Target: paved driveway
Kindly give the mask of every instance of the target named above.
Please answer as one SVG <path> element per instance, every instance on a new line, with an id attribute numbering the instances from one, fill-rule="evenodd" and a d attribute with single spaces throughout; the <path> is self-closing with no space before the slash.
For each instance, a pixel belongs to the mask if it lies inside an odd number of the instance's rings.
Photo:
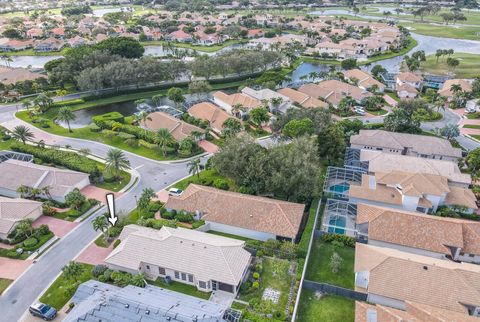
<path id="1" fill-rule="evenodd" d="M 17 278 L 32 264 L 32 260 L 21 260 L 13 259 L 2 257 L 0 257 L 0 278 L 4 278 L 14 280 Z"/>
<path id="2" fill-rule="evenodd" d="M 112 244 L 110 247 L 106 248 L 97 246 L 95 243 L 91 243 L 75 260 L 79 262 L 94 265 L 104 264 L 104 261 L 106 257 L 110 254 L 113 249 L 113 248 Z"/>
<path id="3" fill-rule="evenodd" d="M 43 224 L 44 224 L 48 225 L 50 229 L 55 235 L 56 236 L 61 238 L 68 234 L 68 233 L 78 225 L 78 223 L 66 221 L 52 217 L 46 216 L 41 216 L 33 223 L 33 227 L 38 227 Z"/>
<path id="4" fill-rule="evenodd" d="M 94 186 L 95 185 L 89 185 L 82 189 L 81 192 L 86 197 L 95 199 L 99 201 L 103 204 L 106 204 L 106 195 L 110 193 L 114 194 L 117 199 L 122 193 L 118 192 L 114 192 Z"/>
<path id="5" fill-rule="evenodd" d="M 202 140 L 198 142 L 198 144 L 201 148 L 207 152 L 212 154 L 217 152 L 219 149 L 220 148 L 216 145 L 206 140 Z"/>

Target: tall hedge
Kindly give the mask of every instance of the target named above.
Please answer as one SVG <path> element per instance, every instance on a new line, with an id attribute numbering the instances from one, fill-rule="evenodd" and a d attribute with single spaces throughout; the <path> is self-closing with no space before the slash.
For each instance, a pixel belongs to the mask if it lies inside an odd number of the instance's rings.
<path id="1" fill-rule="evenodd" d="M 117 130 L 121 132 L 127 133 L 133 135 L 138 139 L 144 140 L 149 143 L 155 144 L 155 133 L 152 131 L 143 129 L 137 126 L 119 123 L 117 124 L 113 121 L 109 121 L 98 119 L 93 119 L 94 123 L 102 129 L 112 130 L 114 123 Z"/>
<path id="2" fill-rule="evenodd" d="M 98 162 L 90 159 L 75 152 L 71 152 L 52 149 L 47 149 L 34 146 L 26 145 L 19 143 L 14 143 L 11 147 L 12 150 L 19 152 L 30 154 L 46 163 L 50 163 L 68 168 L 68 169 L 81 172 L 88 173 L 92 181 L 98 180 L 102 174 L 98 166 Z"/>

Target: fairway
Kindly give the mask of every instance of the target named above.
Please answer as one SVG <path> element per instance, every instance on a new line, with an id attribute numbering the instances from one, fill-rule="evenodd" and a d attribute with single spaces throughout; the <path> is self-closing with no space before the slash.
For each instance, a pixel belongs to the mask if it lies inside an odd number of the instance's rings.
<path id="1" fill-rule="evenodd" d="M 458 67 L 453 70 L 446 64 L 447 57 L 445 56 L 439 58 L 437 64 L 437 58 L 433 55 L 427 56 L 426 62 L 421 62 L 421 68 L 424 72 L 432 74 L 441 75 L 449 75 L 454 76 L 458 78 L 474 78 L 480 76 L 480 53 L 479 55 L 463 53 L 454 53 L 451 57 L 459 59 L 460 63 Z"/>

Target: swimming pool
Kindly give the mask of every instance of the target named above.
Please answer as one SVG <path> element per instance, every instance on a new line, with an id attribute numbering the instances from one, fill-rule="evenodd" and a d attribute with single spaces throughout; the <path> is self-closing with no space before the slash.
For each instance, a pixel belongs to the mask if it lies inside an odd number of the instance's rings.
<path id="1" fill-rule="evenodd" d="M 330 187 L 330 190 L 334 192 L 343 193 L 349 190 L 349 188 L 348 184 L 338 184 Z"/>
<path id="2" fill-rule="evenodd" d="M 345 234 L 345 229 L 341 229 L 346 227 L 346 219 L 345 217 L 335 216 L 329 219 L 329 225 L 334 226 L 336 227 L 328 227 L 328 232 L 331 233 L 341 234 Z"/>

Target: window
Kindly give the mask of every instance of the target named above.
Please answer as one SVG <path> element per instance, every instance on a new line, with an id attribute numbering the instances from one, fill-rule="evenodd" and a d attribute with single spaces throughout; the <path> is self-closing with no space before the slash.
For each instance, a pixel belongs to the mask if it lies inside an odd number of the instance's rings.
<path id="1" fill-rule="evenodd" d="M 180 279 L 180 274 L 177 270 L 176 272 L 175 270 L 174 275 L 176 279 Z"/>
<path id="2" fill-rule="evenodd" d="M 159 267 L 158 270 L 160 275 L 166 275 L 166 273 L 165 268 L 161 267 Z"/>
<path id="3" fill-rule="evenodd" d="M 206 283 L 202 281 L 199 281 L 199 287 L 205 289 L 206 287 Z"/>
<path id="4" fill-rule="evenodd" d="M 193 275 L 189 274 L 188 275 L 188 281 L 192 283 L 193 283 Z"/>
<path id="5" fill-rule="evenodd" d="M 149 271 L 150 267 L 149 265 L 148 265 L 146 265 L 146 269 L 148 269 Z"/>
<path id="6" fill-rule="evenodd" d="M 185 273 L 181 273 L 181 279 L 184 281 L 188 280 L 187 279 L 187 277 Z"/>

